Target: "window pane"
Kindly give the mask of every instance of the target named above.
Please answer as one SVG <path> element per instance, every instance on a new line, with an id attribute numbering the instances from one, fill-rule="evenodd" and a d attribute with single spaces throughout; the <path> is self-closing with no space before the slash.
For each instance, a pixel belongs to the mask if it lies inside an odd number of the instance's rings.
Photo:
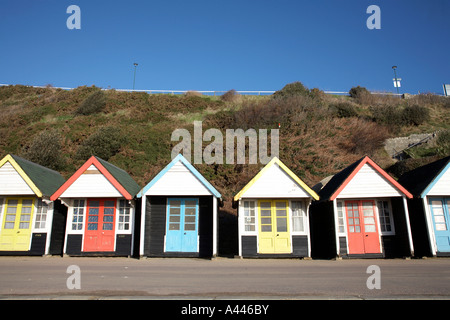
<path id="1" fill-rule="evenodd" d="M 169 226 L 169 230 L 179 230 L 180 226 L 180 224 L 178 223 L 170 223 Z"/>
<path id="2" fill-rule="evenodd" d="M 24 200 L 22 202 L 22 206 L 32 206 L 33 200 L 29 199 Z"/>
<path id="3" fill-rule="evenodd" d="M 169 203 L 170 206 L 173 207 L 180 207 L 181 205 L 181 201 L 179 200 L 170 200 Z"/>
<path id="4" fill-rule="evenodd" d="M 104 207 L 115 207 L 115 201 L 111 201 L 109 199 L 108 201 L 104 201 Z"/>
<path id="5" fill-rule="evenodd" d="M 97 208 L 90 208 L 89 211 L 89 215 L 98 215 L 99 211 L 99 209 Z"/>
<path id="6" fill-rule="evenodd" d="M 98 200 L 90 200 L 89 203 L 89 207 L 99 207 L 100 203 Z"/>
<path id="7" fill-rule="evenodd" d="M 185 224 L 184 226 L 184 230 L 188 231 L 192 231 L 195 230 L 195 224 Z"/>
<path id="8" fill-rule="evenodd" d="M 109 216 L 105 215 L 104 217 L 103 215 L 103 221 L 106 222 L 111 222 L 115 221 L 112 219 L 114 218 L 113 216 Z"/>
<path id="9" fill-rule="evenodd" d="M 194 208 L 185 208 L 185 215 L 194 215 L 194 217 L 196 213 L 196 209 Z"/>
<path id="10" fill-rule="evenodd" d="M 185 216 L 185 222 L 188 222 L 195 223 L 196 219 L 196 217 L 194 216 Z"/>
<path id="11" fill-rule="evenodd" d="M 88 223 L 88 230 L 98 230 L 97 224 L 95 223 Z"/>
<path id="12" fill-rule="evenodd" d="M 272 230 L 272 226 L 270 225 L 261 225 L 261 231 L 264 232 L 271 232 Z"/>
<path id="13" fill-rule="evenodd" d="M 113 223 L 104 223 L 103 226 L 103 230 L 113 230 Z"/>
<path id="14" fill-rule="evenodd" d="M 185 203 L 185 207 L 196 207 L 197 203 L 197 201 L 193 200 L 186 200 Z"/>
<path id="15" fill-rule="evenodd" d="M 285 218 L 277 218 L 277 232 L 287 232 L 287 219 Z"/>

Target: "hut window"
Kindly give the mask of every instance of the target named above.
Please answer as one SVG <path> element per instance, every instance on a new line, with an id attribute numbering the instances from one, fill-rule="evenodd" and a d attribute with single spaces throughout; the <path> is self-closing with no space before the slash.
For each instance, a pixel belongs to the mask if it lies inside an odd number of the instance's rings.
<path id="1" fill-rule="evenodd" d="M 47 217 L 48 205 L 40 199 L 38 201 L 37 207 L 37 211 L 35 224 L 35 228 L 39 229 L 40 227 L 41 229 L 45 228 L 46 222 Z"/>
<path id="2" fill-rule="evenodd" d="M 72 229 L 73 230 L 82 230 L 83 228 L 83 222 L 85 201 L 83 200 L 74 200 L 73 212 Z"/>
<path id="3" fill-rule="evenodd" d="M 337 204 L 338 223 L 338 232 L 341 233 L 345 233 L 344 220 L 344 216 L 343 203 L 340 201 L 338 201 Z"/>
<path id="4" fill-rule="evenodd" d="M 306 215 L 305 210 L 305 206 L 304 202 L 300 201 L 292 201 L 291 205 L 292 207 L 292 231 L 295 232 L 304 232 L 305 230 L 305 217 Z"/>
<path id="5" fill-rule="evenodd" d="M 380 226 L 381 232 L 386 233 L 391 233 L 391 235 L 394 231 L 392 212 L 390 208 L 389 201 L 383 200 L 379 200 L 381 201 L 377 201 L 377 204 L 379 215 Z"/>
<path id="6" fill-rule="evenodd" d="M 244 219 L 245 231 L 255 231 L 255 202 L 253 201 L 244 201 Z"/>
<path id="7" fill-rule="evenodd" d="M 120 200 L 119 207 L 119 219 L 118 230 L 130 230 L 130 215 L 131 207 L 128 201 L 126 200 Z"/>

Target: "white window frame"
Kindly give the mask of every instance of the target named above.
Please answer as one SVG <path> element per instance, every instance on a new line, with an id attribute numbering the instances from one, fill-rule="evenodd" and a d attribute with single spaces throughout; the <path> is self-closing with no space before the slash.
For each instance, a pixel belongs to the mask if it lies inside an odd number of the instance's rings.
<path id="1" fill-rule="evenodd" d="M 345 201 L 343 200 L 337 200 L 336 203 L 336 212 L 337 222 L 336 220 L 337 234 L 340 236 L 347 236 L 346 214 L 345 209 Z M 342 219 L 342 224 L 340 223 L 340 219 Z M 343 231 L 340 230 L 340 227 L 342 227 Z M 342 216 L 339 215 L 341 214 Z"/>
<path id="2" fill-rule="evenodd" d="M 307 219 L 308 211 L 308 206 L 307 202 L 303 199 L 293 199 L 289 201 L 290 219 L 290 229 L 291 235 L 304 235 L 308 234 L 308 217 Z M 298 230 L 294 230 L 294 218 L 301 218 L 303 223 L 303 230 L 299 231 Z M 302 214 L 299 216 L 294 216 L 294 209 L 293 202 L 297 202 L 301 203 L 301 210 Z"/>
<path id="3" fill-rule="evenodd" d="M 119 199 L 117 200 L 116 209 L 116 218 L 117 216 L 116 225 L 116 233 L 119 234 L 130 234 L 132 230 L 133 226 L 132 216 L 133 212 L 132 210 L 134 210 L 133 205 L 128 201 L 130 200 L 123 199 Z M 122 228 L 126 225 L 128 225 L 128 229 L 126 229 Z M 120 221 L 121 216 L 122 216 L 124 221 Z M 121 212 L 122 207 L 124 209 L 123 213 L 121 213 Z M 128 221 L 125 221 L 126 216 L 127 218 L 128 216 Z M 120 205 L 125 204 L 125 206 L 123 207 Z M 126 210 L 128 210 L 128 213 L 126 214 Z"/>
<path id="4" fill-rule="evenodd" d="M 86 219 L 86 211 L 87 199 L 81 198 L 79 199 L 73 199 L 69 210 L 70 212 L 69 229 L 69 233 L 72 234 L 81 234 L 85 231 L 84 230 Z M 82 222 L 76 221 L 78 222 L 74 222 L 73 220 L 75 216 L 75 209 L 80 209 L 78 208 L 83 208 L 83 212 L 82 216 L 83 218 Z M 84 201 L 84 207 L 78 206 L 75 207 L 76 201 Z M 77 229 L 73 229 L 73 224 L 76 223 L 77 225 L 81 223 L 81 229 L 75 228 Z M 78 213 L 77 216 L 79 215 Z"/>
<path id="5" fill-rule="evenodd" d="M 244 199 L 246 200 L 241 200 L 242 218 L 242 230 L 244 234 L 257 234 L 258 232 L 258 222 L 257 224 L 258 216 L 258 212 L 257 201 L 252 199 Z M 249 205 L 249 213 L 253 208 L 253 216 L 251 215 L 246 216 L 246 203 L 250 204 Z M 253 226 L 255 230 L 246 230 L 248 226 Z M 252 216 L 254 220 L 253 223 L 251 222 Z"/>
<path id="6" fill-rule="evenodd" d="M 393 216 L 393 212 L 391 203 L 390 199 L 375 199 L 376 203 L 376 208 L 378 216 L 379 228 L 381 236 L 382 235 L 395 235 L 395 222 Z M 387 202 L 388 206 L 389 214 L 388 216 L 390 221 L 391 231 L 383 231 L 382 228 L 382 212 L 380 211 L 379 202 Z M 384 213 L 384 209 L 383 207 L 383 211 Z"/>
<path id="7" fill-rule="evenodd" d="M 46 230 L 48 226 L 48 221 L 51 208 L 50 205 L 43 201 L 43 199 L 38 198 L 35 205 L 36 208 L 34 222 L 33 221 L 34 229 L 35 230 Z M 44 220 L 41 216 L 45 216 Z M 43 211 L 45 207 L 45 212 L 43 212 Z"/>

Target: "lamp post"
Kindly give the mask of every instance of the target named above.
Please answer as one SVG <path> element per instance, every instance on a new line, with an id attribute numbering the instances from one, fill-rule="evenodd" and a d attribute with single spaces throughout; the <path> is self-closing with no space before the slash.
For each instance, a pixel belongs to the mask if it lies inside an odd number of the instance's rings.
<path id="1" fill-rule="evenodd" d="M 133 91 L 135 88 L 135 83 L 136 73 L 136 69 L 138 65 L 138 63 L 134 63 L 134 74 L 133 87 Z"/>
<path id="2" fill-rule="evenodd" d="M 395 86 L 397 90 L 397 94 L 399 94 L 399 84 L 396 72 L 397 66 L 392 66 L 392 68 L 394 71 L 394 77 L 395 75 L 394 82 L 395 80 L 394 85 Z"/>

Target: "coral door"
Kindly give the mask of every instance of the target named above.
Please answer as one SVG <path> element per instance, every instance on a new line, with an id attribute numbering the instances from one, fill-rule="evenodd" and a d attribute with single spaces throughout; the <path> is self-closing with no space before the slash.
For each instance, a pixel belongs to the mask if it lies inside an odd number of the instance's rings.
<path id="1" fill-rule="evenodd" d="M 112 199 L 89 199 L 87 203 L 87 218 L 84 239 L 84 245 L 83 252 L 109 252 L 114 251 L 115 235 L 115 222 L 116 200 Z"/>
<path id="2" fill-rule="evenodd" d="M 34 206 L 34 199 L 6 199 L 2 229 L 0 235 L 0 251 L 27 251 L 30 249 L 31 231 Z"/>
<path id="3" fill-rule="evenodd" d="M 166 234 L 165 241 L 165 252 L 198 252 L 198 199 L 168 199 L 167 212 Z"/>
<path id="4" fill-rule="evenodd" d="M 433 218 L 433 222 L 436 240 L 437 250 L 439 252 L 450 252 L 450 229 L 449 220 L 450 198 L 430 198 L 430 205 L 431 211 Z"/>
<path id="5" fill-rule="evenodd" d="M 345 201 L 346 210 L 348 235 L 348 240 L 349 254 L 381 253 L 381 251 L 375 207 L 375 201 L 371 200 L 366 200 L 362 201 Z"/>
<path id="6" fill-rule="evenodd" d="M 258 203 L 259 219 L 260 223 L 259 232 L 259 253 L 266 254 L 271 254 L 292 253 L 290 237 L 288 213 L 289 211 L 287 200 L 260 200 Z"/>

